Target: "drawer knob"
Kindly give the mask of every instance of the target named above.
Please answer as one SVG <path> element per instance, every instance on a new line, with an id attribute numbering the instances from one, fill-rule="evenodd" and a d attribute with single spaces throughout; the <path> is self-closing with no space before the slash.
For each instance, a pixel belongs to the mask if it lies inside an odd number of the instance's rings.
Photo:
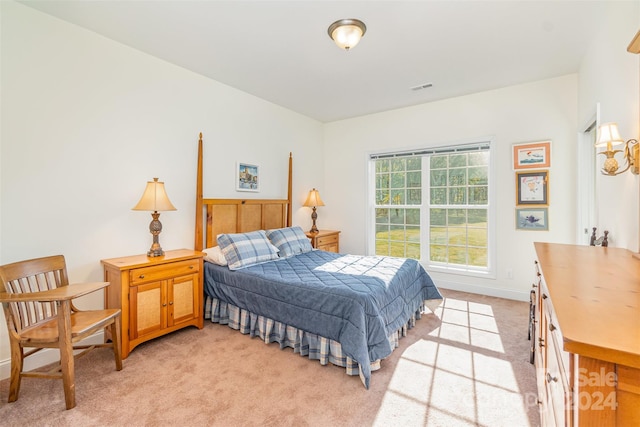
<path id="1" fill-rule="evenodd" d="M 551 376 L 550 372 L 549 374 L 548 372 L 546 375 L 547 382 L 550 383 L 553 381 L 553 382 L 557 382 L 559 378 Z"/>
<path id="2" fill-rule="evenodd" d="M 540 347 L 544 347 L 544 339 L 542 338 L 538 338 L 539 344 Z"/>
<path id="3" fill-rule="evenodd" d="M 538 286 L 535 284 L 536 283 L 532 284 L 532 288 L 536 288 Z"/>
<path id="4" fill-rule="evenodd" d="M 543 294 L 542 297 L 543 299 L 547 299 L 549 297 L 545 294 Z"/>
<path id="5" fill-rule="evenodd" d="M 192 265 L 190 265 L 189 268 L 192 269 L 195 267 Z"/>
<path id="6" fill-rule="evenodd" d="M 549 330 L 552 331 L 556 330 L 557 329 L 551 322 L 549 325 Z"/>
<path id="7" fill-rule="evenodd" d="M 173 301 L 172 301 L 168 303 L 170 304 L 168 305 L 173 305 Z"/>
<path id="8" fill-rule="evenodd" d="M 140 279 L 144 279 L 145 277 L 145 275 L 140 275 L 139 277 Z"/>
<path id="9" fill-rule="evenodd" d="M 168 305 L 165 303 L 163 303 L 163 307 L 166 307 Z"/>

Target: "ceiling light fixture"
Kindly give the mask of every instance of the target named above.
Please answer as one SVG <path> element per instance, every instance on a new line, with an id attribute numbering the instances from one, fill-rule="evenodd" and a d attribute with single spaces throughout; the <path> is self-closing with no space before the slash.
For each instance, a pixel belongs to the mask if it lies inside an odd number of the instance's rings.
<path id="1" fill-rule="evenodd" d="M 366 32 L 366 26 L 362 21 L 355 19 L 341 19 L 331 24 L 328 29 L 328 33 L 329 35 L 339 47 L 347 51 L 357 45 Z"/>

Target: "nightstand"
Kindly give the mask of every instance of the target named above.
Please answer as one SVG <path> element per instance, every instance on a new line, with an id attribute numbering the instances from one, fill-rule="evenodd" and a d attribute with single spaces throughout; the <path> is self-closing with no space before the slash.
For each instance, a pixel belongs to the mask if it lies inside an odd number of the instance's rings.
<path id="1" fill-rule="evenodd" d="M 320 230 L 315 233 L 309 232 L 305 232 L 306 236 L 310 239 L 313 248 L 337 253 L 339 252 L 339 235 L 340 231 L 330 230 Z"/>
<path id="2" fill-rule="evenodd" d="M 104 270 L 104 280 L 110 282 L 105 295 L 105 307 L 110 308 L 120 308 L 122 317 L 121 322 L 122 331 L 121 336 L 122 358 L 125 359 L 136 345 L 188 326 L 203 328 L 203 253 L 196 251 L 183 249 L 164 252 L 165 256 L 155 257 L 140 255 L 101 260 Z"/>

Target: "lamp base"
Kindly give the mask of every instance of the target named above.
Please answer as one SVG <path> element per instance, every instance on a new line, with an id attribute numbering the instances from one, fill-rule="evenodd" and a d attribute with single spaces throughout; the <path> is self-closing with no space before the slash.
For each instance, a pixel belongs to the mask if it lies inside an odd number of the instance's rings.
<path id="1" fill-rule="evenodd" d="M 154 243 L 147 253 L 147 256 L 150 257 L 155 257 L 164 256 L 165 254 L 162 248 L 161 248 L 158 244 L 156 248 Z"/>
<path id="2" fill-rule="evenodd" d="M 162 225 L 159 219 L 160 214 L 156 210 L 151 214 L 153 219 L 150 224 L 149 229 L 153 237 L 153 242 L 147 254 L 148 257 L 153 257 L 164 256 L 164 252 L 161 247 L 159 243 L 159 235 L 162 230 Z"/>
<path id="3" fill-rule="evenodd" d="M 314 207 L 316 206 L 312 207 L 312 216 L 311 214 L 312 221 L 312 227 L 310 231 L 312 233 L 318 233 L 318 229 L 316 225 L 317 216 L 316 207 Z"/>

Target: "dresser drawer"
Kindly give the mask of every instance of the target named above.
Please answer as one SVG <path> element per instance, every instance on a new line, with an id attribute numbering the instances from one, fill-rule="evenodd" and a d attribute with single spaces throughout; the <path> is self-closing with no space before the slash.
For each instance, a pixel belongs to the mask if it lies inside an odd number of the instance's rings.
<path id="1" fill-rule="evenodd" d="M 618 406 L 617 411 L 617 419 L 618 425 L 625 426 L 636 426 L 640 425 L 640 391 L 640 369 L 635 368 L 622 365 L 617 365 L 617 376 L 618 380 L 617 391 L 617 400 Z"/>
<path id="2" fill-rule="evenodd" d="M 549 357 L 556 357 L 560 374 L 563 376 L 563 382 L 569 384 L 570 354 L 563 349 L 563 337 L 553 306 L 552 301 L 548 299 L 545 305 L 545 310 L 547 318 L 546 327 L 548 328 L 547 337 L 548 342 L 553 339 L 555 344 L 554 346 L 556 351 L 554 355 L 549 354 Z"/>
<path id="3" fill-rule="evenodd" d="M 135 286 L 144 283 L 167 279 L 173 277 L 196 273 L 199 271 L 199 261 L 188 260 L 165 264 L 157 265 L 134 269 L 130 270 L 130 285 Z"/>
<path id="4" fill-rule="evenodd" d="M 617 370 L 618 388 L 622 390 L 629 391 L 640 395 L 640 369 L 635 368 L 623 365 L 618 365 Z"/>

